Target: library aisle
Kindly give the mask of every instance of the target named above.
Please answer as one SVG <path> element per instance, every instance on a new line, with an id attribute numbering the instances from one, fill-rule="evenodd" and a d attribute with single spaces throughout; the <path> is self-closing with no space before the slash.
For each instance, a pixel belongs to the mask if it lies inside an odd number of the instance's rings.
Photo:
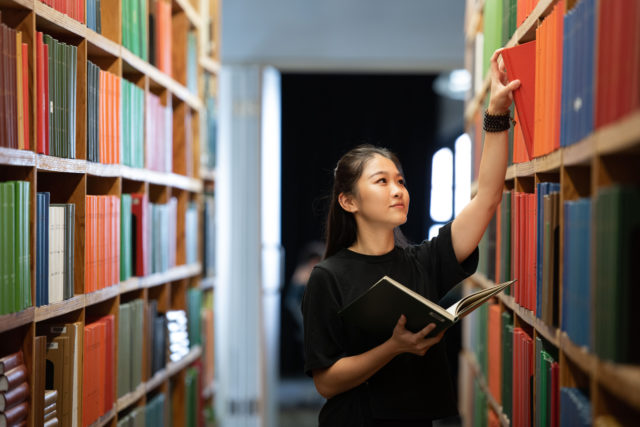
<path id="1" fill-rule="evenodd" d="M 466 65 L 473 75 L 473 92 L 464 112 L 467 129 L 474 139 L 474 154 L 482 150 L 482 115 L 489 93 L 488 60 L 495 49 L 503 47 L 507 74 L 521 79 L 532 96 L 515 100 L 515 124 L 509 136 L 509 164 L 501 204 L 480 245 L 479 271 L 466 282 L 468 287 L 486 287 L 515 278 L 519 281 L 509 291 L 465 319 L 461 365 L 460 404 L 465 425 L 518 426 L 596 425 L 603 426 L 637 425 L 640 414 L 640 349 L 637 338 L 638 313 L 633 304 L 638 295 L 638 280 L 632 269 L 640 254 L 640 93 L 637 89 L 640 82 L 640 5 L 637 1 L 555 0 L 467 0 L 466 27 Z M 477 180 L 478 157 L 472 173 Z"/>
<path id="2" fill-rule="evenodd" d="M 219 70 L 217 0 L 122 0 L 104 1 L 2 0 L 0 4 L 0 207 L 0 424 L 5 425 L 45 426 L 210 425 L 214 417 L 213 402 L 215 394 L 213 310 L 216 283 L 213 251 L 217 75 Z"/>

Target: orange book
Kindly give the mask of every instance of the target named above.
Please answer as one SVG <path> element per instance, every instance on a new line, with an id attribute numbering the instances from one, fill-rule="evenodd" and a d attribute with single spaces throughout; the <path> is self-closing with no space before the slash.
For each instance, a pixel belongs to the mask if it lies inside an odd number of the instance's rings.
<path id="1" fill-rule="evenodd" d="M 119 283 L 119 278 L 120 256 L 120 247 L 121 214 L 120 216 L 121 208 L 121 202 L 119 198 L 114 196 L 113 198 L 115 206 L 114 218 L 113 239 L 115 243 L 114 245 L 115 255 L 114 263 L 113 263 L 115 283 Z"/>
<path id="2" fill-rule="evenodd" d="M 541 133 L 542 122 L 544 118 L 542 112 L 545 106 L 542 101 L 541 93 L 544 89 L 542 67 L 543 66 L 542 53 L 543 42 L 542 41 L 545 20 L 536 27 L 535 64 L 535 99 L 539 102 L 535 102 L 534 106 L 534 131 L 535 139 L 533 143 L 533 157 L 536 157 L 540 155 L 540 147 L 544 136 L 542 131 Z"/>
<path id="3" fill-rule="evenodd" d="M 116 150 L 115 163 L 117 164 L 121 163 L 121 125 L 121 87 L 122 85 L 121 78 L 114 75 L 116 84 L 116 118 L 115 122 L 116 126 L 116 144 L 115 146 Z"/>
<path id="4" fill-rule="evenodd" d="M 24 132 L 23 130 L 24 140 L 24 150 L 30 150 L 30 133 L 29 126 L 30 122 L 29 105 L 29 96 L 28 65 L 28 43 L 22 43 L 22 74 L 23 104 Z"/>
<path id="5" fill-rule="evenodd" d="M 529 235 L 529 258 L 528 262 L 529 276 L 529 296 L 528 301 L 529 305 L 528 307 L 535 315 L 536 311 L 536 288 L 537 252 L 536 248 L 537 238 L 536 240 L 537 230 L 537 202 L 535 194 L 528 194 L 529 204 L 529 219 L 528 223 Z"/>
<path id="6" fill-rule="evenodd" d="M 488 379 L 489 391 L 496 401 L 500 404 L 502 403 L 501 395 L 502 375 L 502 364 L 501 313 L 500 304 L 489 304 L 488 323 L 488 359 L 489 363 L 488 370 Z"/>
<path id="7" fill-rule="evenodd" d="M 99 163 L 106 163 L 105 149 L 106 139 L 105 129 L 106 127 L 106 116 L 105 112 L 106 100 L 106 87 L 105 74 L 106 74 L 103 70 L 99 70 Z"/>
<path id="8" fill-rule="evenodd" d="M 91 214 L 90 197 L 88 194 L 85 198 L 85 258 L 84 281 L 84 294 L 89 293 L 90 280 L 91 276 L 90 272 L 91 256 Z"/>
<path id="9" fill-rule="evenodd" d="M 501 283 L 501 243 L 501 207 L 502 201 L 498 206 L 495 214 L 496 216 L 496 224 L 495 249 L 496 247 L 495 256 L 495 276 L 494 278 L 496 283 Z"/>
<path id="10" fill-rule="evenodd" d="M 561 106 L 562 86 L 563 51 L 564 12 L 565 8 L 565 0 L 561 0 L 557 3 L 555 12 L 556 16 L 556 33 L 554 39 L 556 47 L 556 61 L 554 73 L 554 81 L 557 86 L 554 95 L 554 127 L 553 132 L 554 149 L 560 149 Z"/>
<path id="11" fill-rule="evenodd" d="M 518 113 L 519 121 L 528 157 L 533 159 L 534 130 L 535 116 L 534 118 L 535 98 L 536 90 L 535 86 L 536 78 L 535 74 L 536 66 L 536 40 L 513 47 L 504 49 L 502 55 L 509 80 L 521 80 L 521 86 L 513 92 L 514 100 Z"/>
<path id="12" fill-rule="evenodd" d="M 113 135 L 112 128 L 113 124 L 112 105 L 113 104 L 112 99 L 113 94 L 112 89 L 112 74 L 106 71 L 105 76 L 105 86 L 106 84 L 105 92 L 106 106 L 105 110 L 106 114 L 106 118 L 105 122 L 106 126 L 106 135 L 105 156 L 106 158 L 104 163 L 108 164 L 112 164 Z"/>
<path id="13" fill-rule="evenodd" d="M 91 361 L 89 358 L 91 346 L 91 325 L 84 326 L 83 353 L 83 376 L 82 399 L 82 423 L 83 427 L 89 426 L 92 422 L 91 407 L 91 389 L 92 373 L 90 367 Z"/>
<path id="14" fill-rule="evenodd" d="M 105 263 L 106 259 L 105 252 L 105 213 L 106 203 L 105 196 L 98 196 L 98 211 L 97 209 L 98 217 L 98 231 L 97 235 L 98 245 L 98 289 L 104 289 L 106 281 L 105 272 Z"/>
<path id="15" fill-rule="evenodd" d="M 114 350 L 115 346 L 114 335 L 115 316 L 113 314 L 109 314 L 100 320 L 104 325 L 105 334 L 104 335 L 105 370 L 104 395 L 104 408 L 102 412 L 105 413 L 113 408 L 115 401 L 115 385 Z"/>
<path id="16" fill-rule="evenodd" d="M 95 323 L 96 359 L 94 359 L 94 365 L 96 376 L 96 387 L 97 398 L 94 404 L 97 417 L 99 417 L 105 413 L 105 406 L 106 374 L 106 330 L 105 323 L 99 321 Z"/>

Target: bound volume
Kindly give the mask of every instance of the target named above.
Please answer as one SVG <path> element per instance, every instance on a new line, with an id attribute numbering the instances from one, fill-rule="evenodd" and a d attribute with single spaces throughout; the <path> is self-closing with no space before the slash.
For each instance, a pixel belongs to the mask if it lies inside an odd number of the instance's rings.
<path id="1" fill-rule="evenodd" d="M 517 281 L 512 280 L 473 293 L 462 298 L 446 309 L 422 296 L 389 277 L 384 276 L 360 296 L 340 311 L 339 313 L 345 321 L 356 325 L 373 336 L 389 339 L 400 316 L 404 314 L 407 318 L 406 329 L 415 333 L 431 323 L 435 323 L 436 327 L 429 336 L 437 334 L 441 331 L 448 328 L 473 311 L 489 299 Z"/>

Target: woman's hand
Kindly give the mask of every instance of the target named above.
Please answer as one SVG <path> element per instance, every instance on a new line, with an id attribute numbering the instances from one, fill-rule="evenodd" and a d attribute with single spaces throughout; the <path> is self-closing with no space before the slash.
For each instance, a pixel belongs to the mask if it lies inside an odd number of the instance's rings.
<path id="1" fill-rule="evenodd" d="M 513 91 L 520 87 L 520 81 L 516 80 L 509 82 L 507 76 L 503 61 L 500 54 L 504 48 L 495 51 L 490 60 L 491 86 L 491 91 L 489 104 L 487 110 L 490 115 L 502 115 L 508 112 L 510 106 L 513 100 Z"/>
<path id="2" fill-rule="evenodd" d="M 437 326 L 433 323 L 428 325 L 420 331 L 416 333 L 412 333 L 405 328 L 406 322 L 407 321 L 406 316 L 401 315 L 394 329 L 392 337 L 389 340 L 398 354 L 405 353 L 410 353 L 422 356 L 434 345 L 438 343 L 442 338 L 444 334 L 444 330 L 434 337 L 424 338 Z"/>

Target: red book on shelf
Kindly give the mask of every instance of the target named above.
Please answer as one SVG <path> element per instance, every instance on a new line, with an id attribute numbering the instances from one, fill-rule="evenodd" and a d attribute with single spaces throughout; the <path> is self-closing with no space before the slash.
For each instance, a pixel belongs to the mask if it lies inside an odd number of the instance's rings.
<path id="1" fill-rule="evenodd" d="M 84 274 L 85 272 L 84 283 L 84 293 L 86 294 L 91 292 L 91 280 L 92 244 L 92 240 L 91 225 L 92 221 L 91 196 L 87 195 L 85 198 L 85 267 Z"/>
<path id="2" fill-rule="evenodd" d="M 105 149 L 106 139 L 105 128 L 106 130 L 106 113 L 105 109 L 106 105 L 105 88 L 105 73 L 103 70 L 99 70 L 99 159 L 98 159 L 100 163 L 106 163 Z"/>
<path id="3" fill-rule="evenodd" d="M 488 383 L 491 394 L 498 403 L 502 403 L 501 395 L 502 373 L 502 362 L 501 357 L 502 353 L 501 324 L 501 312 L 499 304 L 489 304 L 488 323 L 488 359 L 489 363 L 488 370 Z"/>
<path id="4" fill-rule="evenodd" d="M 115 122 L 116 126 L 116 138 L 115 151 L 116 153 L 114 161 L 117 164 L 121 163 L 121 156 L 120 149 L 121 143 L 120 139 L 121 131 L 120 127 L 121 125 L 121 120 L 117 119 L 121 117 L 121 92 L 122 88 L 121 83 L 121 78 L 114 75 L 116 87 L 116 102 L 115 106 L 116 118 Z"/>
<path id="5" fill-rule="evenodd" d="M 21 76 L 23 84 L 22 86 L 23 90 L 23 105 L 24 131 L 24 149 L 29 151 L 30 147 L 30 142 L 29 125 L 30 121 L 29 98 L 28 65 L 28 43 L 22 43 L 22 76 Z"/>
<path id="6" fill-rule="evenodd" d="M 14 426 L 18 425 L 27 419 L 29 406 L 27 400 L 9 409 L 3 413 L 0 413 L 0 420 L 2 420 L 2 425 Z"/>
<path id="7" fill-rule="evenodd" d="M 513 92 L 515 106 L 518 111 L 519 123 L 521 127 L 528 157 L 533 158 L 535 92 L 535 80 L 536 40 L 509 48 L 503 50 L 502 55 L 509 80 L 520 80 L 521 86 Z"/>
<path id="8" fill-rule="evenodd" d="M 104 408 L 102 412 L 105 413 L 113 408 L 115 400 L 115 388 L 114 373 L 115 369 L 114 360 L 114 350 L 115 346 L 114 342 L 114 330 L 115 318 L 113 314 L 111 314 L 104 317 L 99 321 L 104 324 L 105 332 L 105 339 L 104 343 L 105 357 L 105 365 L 104 400 Z"/>
<path id="9" fill-rule="evenodd" d="M 502 203 L 501 202 L 495 212 L 496 218 L 496 224 L 495 249 L 496 247 L 495 256 L 495 282 L 500 283 L 508 279 L 502 280 L 501 273 L 501 252 L 502 250 L 500 242 L 501 242 L 501 220 L 502 222 L 501 213 L 501 207 Z"/>
<path id="10" fill-rule="evenodd" d="M 107 259 L 106 252 L 106 244 L 107 244 L 105 236 L 106 231 L 105 226 L 106 220 L 105 222 L 106 203 L 107 201 L 105 196 L 97 196 L 98 208 L 98 231 L 97 235 L 98 245 L 98 289 L 104 289 L 107 281 L 105 264 Z"/>
<path id="11" fill-rule="evenodd" d="M 119 198 L 114 196 L 113 201 L 115 208 L 113 219 L 114 223 L 113 228 L 114 253 L 115 253 L 114 259 L 113 266 L 114 283 L 119 283 L 120 279 L 119 273 L 120 261 L 120 232 L 121 228 L 120 223 L 121 202 Z"/>
<path id="12" fill-rule="evenodd" d="M 562 90 L 563 47 L 564 17 L 565 5 L 565 1 L 561 0 L 556 4 L 554 12 L 556 17 L 555 28 L 554 42 L 556 46 L 555 56 L 554 71 L 553 69 L 554 79 L 553 118 L 554 122 L 552 138 L 553 140 L 553 150 L 560 149 L 561 104 Z"/>
<path id="13" fill-rule="evenodd" d="M 102 416 L 105 412 L 106 371 L 107 356 L 106 353 L 106 323 L 98 321 L 94 323 L 96 336 L 95 340 L 96 344 L 96 358 L 93 362 L 95 366 L 95 371 L 97 375 L 96 382 L 97 399 L 94 403 L 97 416 L 98 417 Z"/>
<path id="14" fill-rule="evenodd" d="M 92 389 L 93 373 L 91 369 L 92 359 L 88 358 L 91 354 L 92 344 L 92 329 L 91 325 L 84 326 L 83 353 L 83 376 L 82 399 L 82 423 L 83 427 L 89 426 L 92 422 L 91 404 L 91 399 L 96 397 L 92 395 Z"/>
<path id="15" fill-rule="evenodd" d="M 529 222 L 528 226 L 529 230 L 529 239 L 528 243 L 529 257 L 529 261 L 528 265 L 529 271 L 529 295 L 528 308 L 536 315 L 536 301 L 537 297 L 536 293 L 537 289 L 536 281 L 537 259 L 537 226 L 536 228 L 537 220 L 537 202 L 535 194 L 529 194 Z"/>
<path id="16" fill-rule="evenodd" d="M 144 194 L 135 193 L 131 195 L 132 199 L 132 210 L 133 220 L 135 224 L 136 231 L 135 242 L 135 258 L 136 266 L 135 275 L 141 277 L 147 276 L 149 267 L 147 263 L 147 233 L 148 233 L 146 224 L 148 220 L 147 218 L 148 212 L 148 197 Z"/>

